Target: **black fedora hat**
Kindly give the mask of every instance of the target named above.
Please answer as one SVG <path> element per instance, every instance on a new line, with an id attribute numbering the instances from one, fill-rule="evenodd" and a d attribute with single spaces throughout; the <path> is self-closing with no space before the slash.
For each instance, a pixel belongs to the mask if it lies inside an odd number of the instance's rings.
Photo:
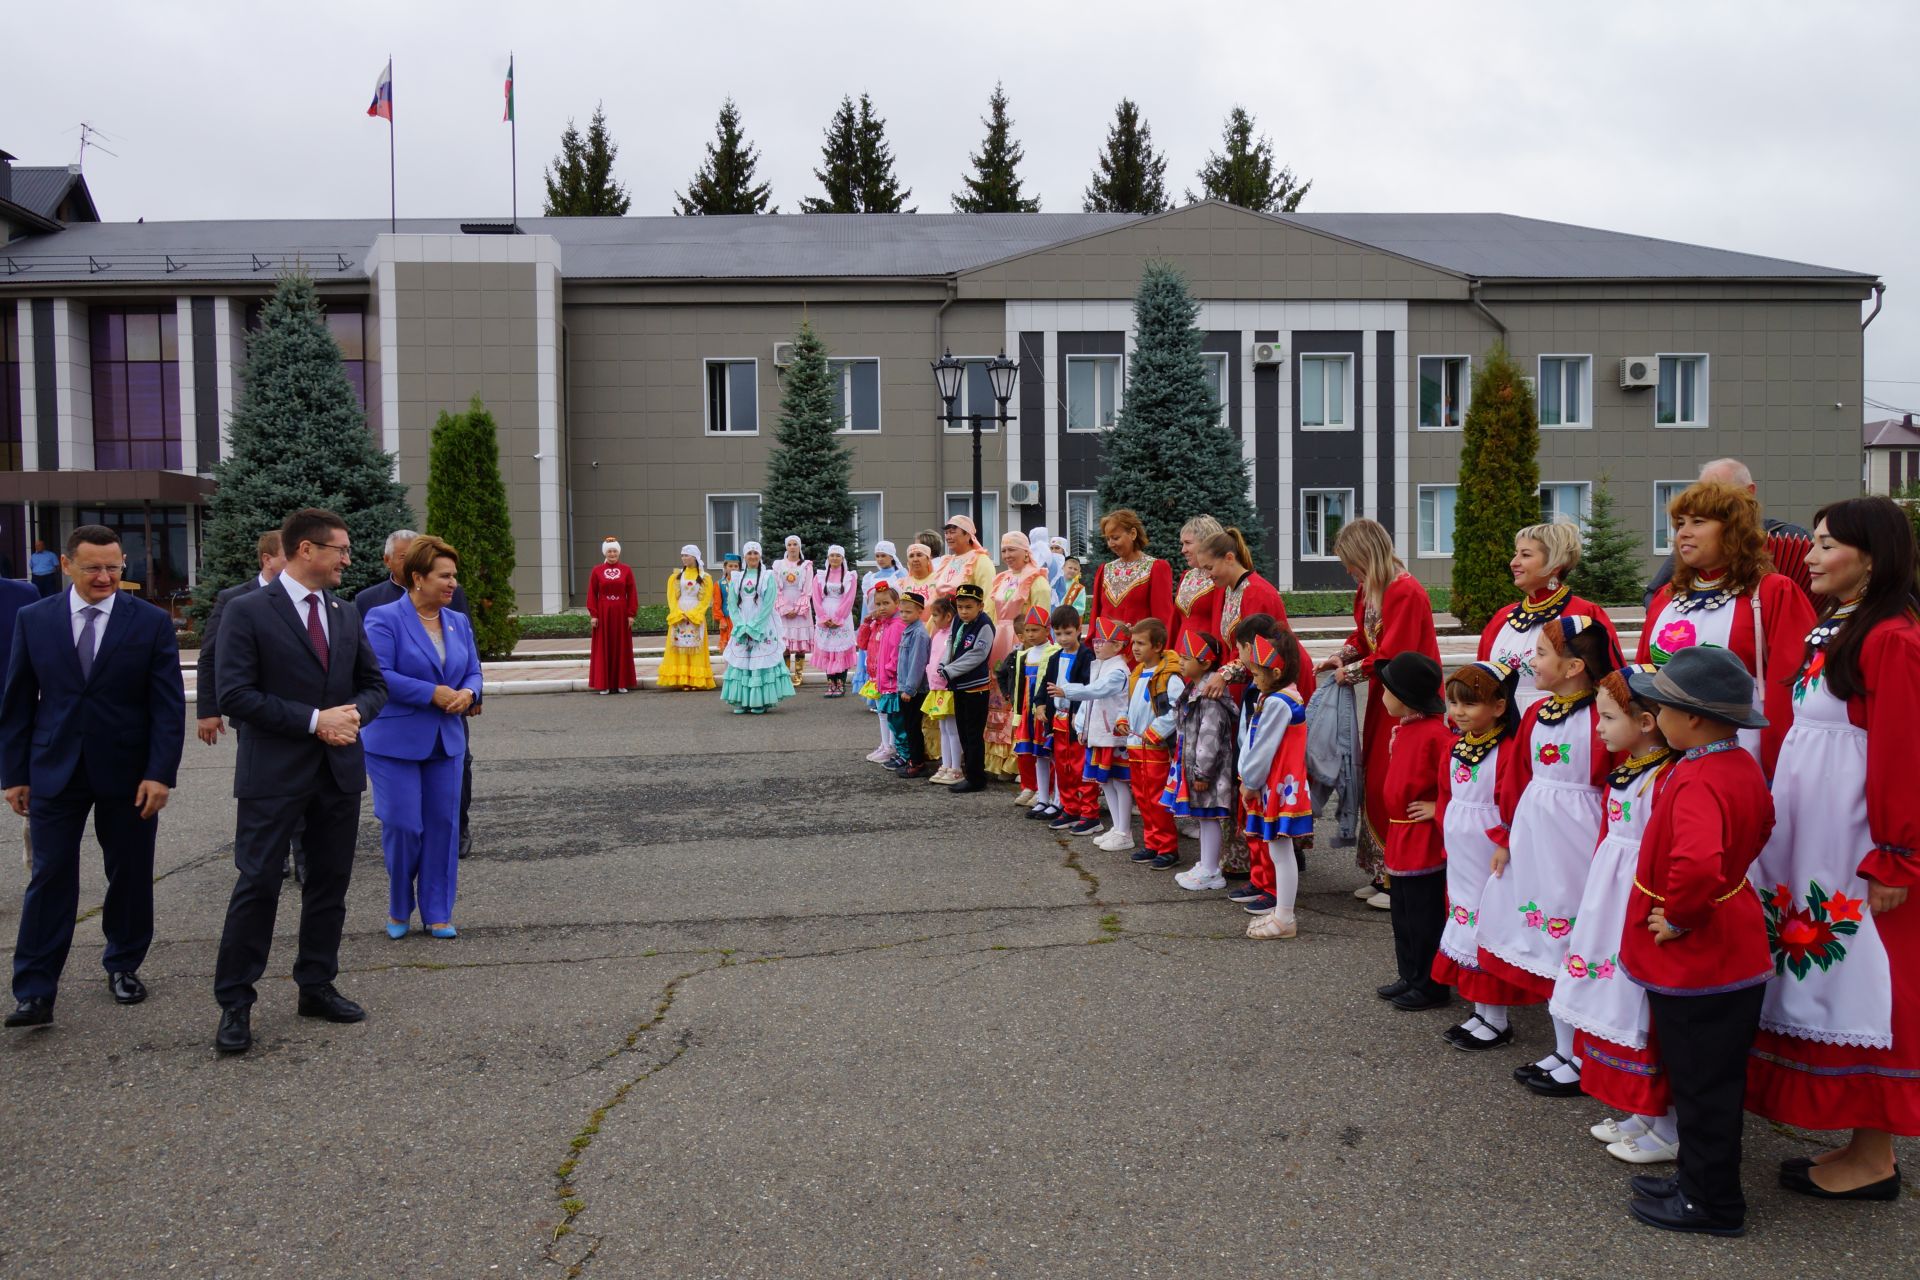
<path id="1" fill-rule="evenodd" d="M 1442 670 L 1436 660 L 1422 653 L 1407 651 L 1397 655 L 1382 667 L 1376 667 L 1384 687 L 1411 709 L 1427 716 L 1444 713 Z"/>
<path id="2" fill-rule="evenodd" d="M 1657 672 L 1632 671 L 1627 678 L 1632 693 L 1647 702 L 1670 707 L 1743 728 L 1766 728 L 1770 722 L 1753 706 L 1754 680 L 1744 665 L 1730 650 L 1713 646 L 1695 646 L 1680 650 Z"/>

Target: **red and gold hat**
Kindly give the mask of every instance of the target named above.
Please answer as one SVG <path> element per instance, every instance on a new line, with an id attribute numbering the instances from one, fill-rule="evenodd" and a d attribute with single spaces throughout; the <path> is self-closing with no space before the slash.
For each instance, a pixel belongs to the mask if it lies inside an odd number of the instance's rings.
<path id="1" fill-rule="evenodd" d="M 1217 663 L 1221 652 L 1218 644 L 1213 638 L 1194 628 L 1183 629 L 1177 648 L 1179 656 L 1210 664 Z"/>
<path id="2" fill-rule="evenodd" d="M 1025 614 L 1022 622 L 1022 626 L 1039 626 L 1044 628 L 1050 626 L 1051 617 L 1047 609 L 1037 605 L 1030 608 Z"/>
<path id="3" fill-rule="evenodd" d="M 1097 643 L 1120 643 L 1127 634 L 1127 628 L 1117 620 L 1109 616 L 1101 616 L 1094 621 L 1092 629 L 1092 640 Z"/>
<path id="4" fill-rule="evenodd" d="M 1253 662 L 1262 667 L 1272 669 L 1282 665 L 1282 651 L 1274 641 L 1263 635 L 1256 635 L 1252 639 L 1250 647 Z"/>

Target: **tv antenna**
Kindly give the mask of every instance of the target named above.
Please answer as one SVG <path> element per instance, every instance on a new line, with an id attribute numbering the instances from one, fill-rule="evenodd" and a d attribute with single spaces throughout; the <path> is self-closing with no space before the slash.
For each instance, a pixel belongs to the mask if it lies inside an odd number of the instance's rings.
<path id="1" fill-rule="evenodd" d="M 103 144 L 103 140 L 110 142 L 120 140 L 86 121 L 82 121 L 77 127 L 80 139 L 76 167 L 83 167 L 85 155 L 89 147 L 118 158 L 118 153 Z M 70 134 L 76 130 L 67 130 Z"/>

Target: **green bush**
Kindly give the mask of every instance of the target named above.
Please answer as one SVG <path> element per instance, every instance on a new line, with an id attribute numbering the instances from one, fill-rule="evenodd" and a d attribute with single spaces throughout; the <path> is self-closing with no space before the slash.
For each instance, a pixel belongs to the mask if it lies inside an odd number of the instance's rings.
<path id="1" fill-rule="evenodd" d="M 582 611 L 552 615 L 523 615 L 518 618 L 521 639 L 589 639 L 592 633 L 588 615 Z M 666 631 L 667 607 L 663 604 L 642 604 L 632 627 L 634 635 L 664 635 Z"/>
<path id="2" fill-rule="evenodd" d="M 515 592 L 512 583 L 516 555 L 509 508 L 499 467 L 496 422 L 475 394 L 466 413 L 441 412 L 431 437 L 427 497 L 427 531 L 449 543 L 460 553 L 459 574 L 469 602 L 475 641 L 483 659 L 511 655 L 519 635 Z"/>
<path id="3" fill-rule="evenodd" d="M 1539 522 L 1538 427 L 1534 397 L 1525 377 L 1501 345 L 1496 344 L 1477 367 L 1464 427 L 1459 467 L 1451 597 L 1461 622 L 1471 628 L 1483 627 L 1502 606 L 1516 599 L 1509 568 L 1515 531 Z"/>

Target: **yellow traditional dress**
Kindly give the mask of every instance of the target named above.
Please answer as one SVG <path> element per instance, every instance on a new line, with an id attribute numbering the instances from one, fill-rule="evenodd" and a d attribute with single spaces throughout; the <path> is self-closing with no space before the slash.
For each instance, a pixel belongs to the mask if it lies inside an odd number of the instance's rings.
<path id="1" fill-rule="evenodd" d="M 695 566 L 675 571 L 666 582 L 668 617 L 665 654 L 658 674 L 660 688 L 689 689 L 712 689 L 716 687 L 708 649 L 708 629 L 715 598 L 713 580 L 702 568 Z"/>

